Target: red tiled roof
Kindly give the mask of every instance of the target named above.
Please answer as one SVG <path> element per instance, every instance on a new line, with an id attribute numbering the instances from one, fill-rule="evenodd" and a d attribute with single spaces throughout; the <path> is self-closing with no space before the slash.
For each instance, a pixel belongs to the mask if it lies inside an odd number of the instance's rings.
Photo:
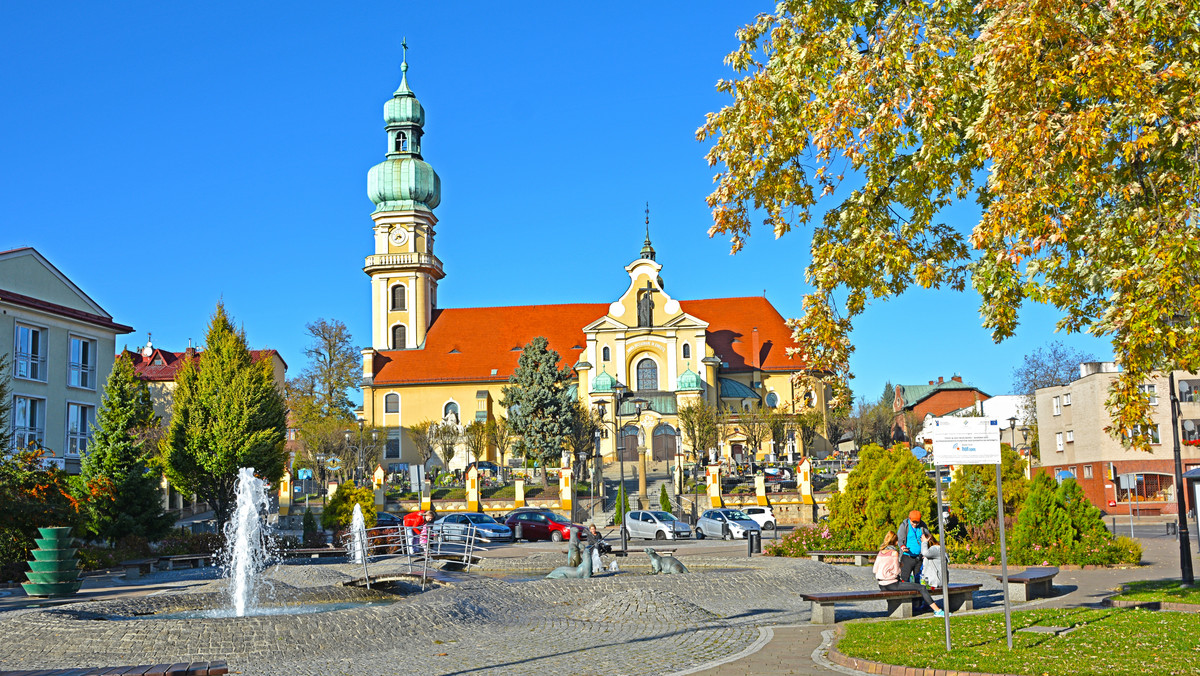
<path id="1" fill-rule="evenodd" d="M 154 348 L 152 353 L 148 358 L 139 351 L 126 351 L 132 360 L 136 375 L 139 379 L 152 382 L 173 381 L 177 372 L 184 362 L 186 352 L 174 352 Z M 272 355 L 278 355 L 277 351 L 272 349 L 250 350 L 251 359 L 256 362 Z M 195 351 L 196 358 L 200 359 L 203 355 L 203 351 Z M 161 364 L 156 364 L 155 360 L 161 360 Z"/>
<path id="2" fill-rule="evenodd" d="M 83 311 L 16 293 L 8 290 L 0 289 L 0 300 L 62 316 L 68 317 L 111 330 L 118 334 L 127 334 L 133 331 L 132 327 L 114 322 L 111 318 Z"/>
<path id="3" fill-rule="evenodd" d="M 583 327 L 606 315 L 609 304 L 571 304 L 476 308 L 455 308 L 436 311 L 423 349 L 381 351 L 375 358 L 374 385 L 429 383 L 506 381 L 516 368 L 521 348 L 538 336 L 546 336 L 550 347 L 561 355 L 560 365 L 572 366 L 583 357 L 586 338 Z M 792 346 L 791 334 L 782 317 L 765 297 L 681 301 L 682 310 L 709 323 L 707 342 L 728 366 L 721 368 L 725 373 L 752 370 L 752 329 L 758 328 L 762 370 L 796 370 L 803 365 L 788 359 L 785 347 Z"/>

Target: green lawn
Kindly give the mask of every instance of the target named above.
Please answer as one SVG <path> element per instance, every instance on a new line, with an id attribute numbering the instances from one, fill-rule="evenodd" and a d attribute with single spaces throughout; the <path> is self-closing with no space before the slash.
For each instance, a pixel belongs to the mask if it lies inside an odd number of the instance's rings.
<path id="1" fill-rule="evenodd" d="M 954 651 L 945 652 L 942 619 L 931 617 L 908 621 L 857 622 L 846 625 L 846 634 L 836 647 L 846 655 L 897 665 L 942 669 L 1044 676 L 1104 675 L 1109 676 L 1135 674 L 1163 675 L 1200 673 L 1200 655 L 1196 638 L 1200 633 L 1200 615 L 1115 608 L 1107 609 L 1074 608 L 1070 609 L 1045 609 L 1013 613 L 1013 650 L 1006 647 L 1003 613 L 955 617 L 950 621 Z M 1077 628 L 1064 635 L 1026 633 L 1016 630 L 1034 625 Z"/>
<path id="2" fill-rule="evenodd" d="M 1166 602 L 1200 604 L 1200 587 L 1195 586 L 1186 589 L 1181 588 L 1178 580 L 1166 580 L 1164 581 L 1143 581 L 1129 583 L 1125 585 L 1122 593 L 1113 598 L 1117 600 L 1139 602 Z"/>

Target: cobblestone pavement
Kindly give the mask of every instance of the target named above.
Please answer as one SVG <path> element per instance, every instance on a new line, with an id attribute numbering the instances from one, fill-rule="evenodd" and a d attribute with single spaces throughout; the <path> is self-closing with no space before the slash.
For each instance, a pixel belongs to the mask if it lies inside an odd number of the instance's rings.
<path id="1" fill-rule="evenodd" d="M 397 583 L 398 602 L 306 615 L 282 615 L 226 619 L 129 619 L 148 614 L 221 604 L 225 580 L 202 581 L 188 589 L 132 598 L 0 613 L 0 665 L 7 668 L 51 668 L 227 659 L 232 670 L 248 674 L 664 674 L 691 670 L 738 653 L 760 641 L 760 626 L 806 624 L 810 611 L 800 592 L 873 588 L 870 570 L 791 559 L 698 556 L 682 558 L 690 574 L 649 576 L 646 557 L 632 556 L 621 564 L 624 570 L 585 580 L 528 579 L 562 564 L 561 554 L 543 551 L 525 557 L 488 559 L 473 573 L 445 573 L 423 592 L 410 581 Z M 276 599 L 298 602 L 373 600 L 388 594 L 342 586 L 363 574 L 361 566 L 324 564 L 276 566 L 265 573 Z M 1000 589 L 989 574 L 964 572 L 959 579 L 985 584 L 976 606 L 998 603 Z M 882 601 L 839 607 L 839 619 L 884 613 Z M 371 576 L 399 576 L 409 569 L 395 561 L 371 564 Z"/>

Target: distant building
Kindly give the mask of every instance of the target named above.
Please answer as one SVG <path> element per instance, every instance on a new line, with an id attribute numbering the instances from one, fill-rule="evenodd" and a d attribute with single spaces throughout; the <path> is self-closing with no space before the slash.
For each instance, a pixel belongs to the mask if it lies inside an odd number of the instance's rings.
<path id="1" fill-rule="evenodd" d="M 1080 378 L 1067 385 L 1037 389 L 1036 399 L 1041 468 L 1034 468 L 1057 478 L 1074 476 L 1092 503 L 1109 513 L 1127 514 L 1135 510 L 1143 514 L 1177 514 L 1174 480 L 1173 444 L 1168 376 L 1166 372 L 1156 373 L 1140 387 L 1151 396 L 1154 423 L 1149 432 L 1153 442 L 1149 453 L 1130 449 L 1104 430 L 1112 423 L 1105 406 L 1110 387 L 1120 373 L 1114 362 L 1089 362 L 1080 365 Z M 1200 376 L 1177 370 L 1175 376 L 1180 402 L 1179 428 L 1184 471 L 1200 467 Z M 1189 509 L 1195 509 L 1194 501 L 1188 495 Z M 1124 486 L 1121 475 L 1129 476 Z"/>
<path id="2" fill-rule="evenodd" d="M 118 322 L 36 250 L 29 247 L 0 252 L 0 355 L 6 355 L 12 389 L 11 424 L 15 449 L 37 444 L 47 451 L 47 460 L 72 473 L 79 473 L 81 455 L 86 453 L 105 381 L 112 368 L 116 336 L 131 333 L 133 329 Z"/>
<path id="3" fill-rule="evenodd" d="M 895 385 L 894 392 L 893 409 L 895 418 L 893 430 L 898 430 L 903 439 L 909 439 L 910 431 L 908 427 L 910 420 L 922 421 L 929 416 L 938 417 L 955 413 L 973 406 L 982 412 L 981 403 L 991 397 L 975 386 L 964 383 L 961 376 L 957 375 L 946 381 L 940 376 L 937 381 L 930 380 L 927 385 Z"/>

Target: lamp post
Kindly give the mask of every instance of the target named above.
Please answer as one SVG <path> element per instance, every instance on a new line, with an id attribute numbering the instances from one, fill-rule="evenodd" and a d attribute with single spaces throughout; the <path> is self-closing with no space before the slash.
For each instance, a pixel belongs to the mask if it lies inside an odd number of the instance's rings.
<path id="1" fill-rule="evenodd" d="M 355 484 L 357 487 L 364 470 L 364 449 L 362 435 L 364 424 L 364 420 L 360 419 L 358 422 L 358 441 L 357 446 L 351 443 L 353 430 L 344 430 L 344 438 L 347 445 L 351 450 L 356 452 L 358 456 L 358 464 L 356 469 Z M 378 429 L 371 429 L 371 438 L 373 445 L 377 443 L 378 439 Z"/>
<path id="2" fill-rule="evenodd" d="M 1010 446 L 1012 450 L 1016 451 L 1015 435 L 1017 418 L 1018 417 L 1014 416 L 1007 419 L 1010 424 Z"/>
<path id="3" fill-rule="evenodd" d="M 1187 526 L 1185 486 L 1183 477 L 1180 440 L 1178 419 L 1179 415 L 1179 400 L 1177 394 L 1173 367 L 1169 373 L 1169 382 L 1174 464 L 1174 480 L 1177 503 L 1178 537 L 1180 552 L 1181 577 L 1182 585 L 1188 588 L 1194 584 L 1194 579 L 1190 548 L 1190 538 Z"/>
<path id="4" fill-rule="evenodd" d="M 628 492 L 624 490 L 625 475 L 624 470 L 624 435 L 621 435 L 621 418 L 620 407 L 628 388 L 618 381 L 612 388 L 614 394 L 613 413 L 614 437 L 614 447 L 617 451 L 620 470 L 620 489 L 618 493 L 619 499 L 622 495 L 627 503 L 628 497 Z M 621 535 L 622 555 L 627 554 L 627 533 L 624 522 L 627 505 L 618 504 L 617 509 L 622 518 Z M 635 419 L 639 417 L 646 400 L 639 398 L 634 398 L 628 401 L 635 407 L 632 415 Z M 603 417 L 604 409 L 601 405 L 601 416 Z M 615 445 L 620 441 L 620 446 Z"/>

